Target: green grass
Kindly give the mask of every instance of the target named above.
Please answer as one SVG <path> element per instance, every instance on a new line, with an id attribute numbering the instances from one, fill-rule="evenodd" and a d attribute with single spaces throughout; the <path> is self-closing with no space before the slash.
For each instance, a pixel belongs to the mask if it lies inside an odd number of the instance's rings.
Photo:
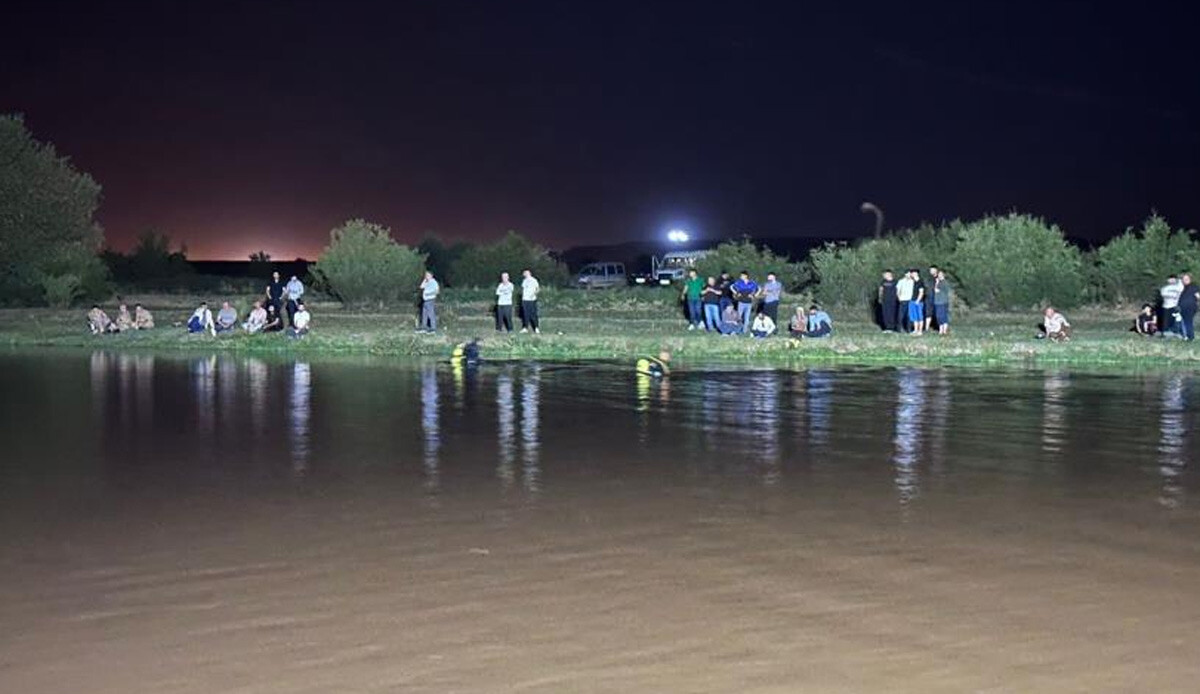
<path id="1" fill-rule="evenodd" d="M 794 341 L 783 338 L 756 340 L 686 331 L 672 292 L 648 288 L 602 292 L 563 290 L 545 293 L 542 303 L 543 335 L 499 335 L 494 333 L 488 293 L 449 291 L 439 309 L 444 332 L 432 336 L 415 333 L 414 310 L 348 310 L 328 301 L 310 304 L 314 331 L 303 340 L 288 340 L 282 334 L 221 336 L 189 335 L 180 326 L 194 307 L 194 297 L 154 295 L 126 297 L 129 302 L 140 301 L 154 312 L 159 327 L 151 331 L 92 337 L 86 330 L 84 310 L 12 309 L 0 311 L 0 343 L 12 346 L 91 347 L 169 351 L 195 350 L 293 354 L 369 354 L 403 356 L 448 356 L 456 343 L 475 337 L 481 338 L 484 356 L 491 359 L 629 359 L 667 349 L 681 360 L 773 364 L 808 361 L 859 364 L 1070 365 L 1170 366 L 1185 367 L 1200 365 L 1200 346 L 1182 341 L 1140 337 L 1127 331 L 1133 310 L 1079 310 L 1068 313 L 1077 337 L 1066 345 L 1033 340 L 1038 315 L 956 311 L 952 336 L 883 334 L 868 321 L 864 309 L 834 310 L 835 335 L 829 339 Z"/>

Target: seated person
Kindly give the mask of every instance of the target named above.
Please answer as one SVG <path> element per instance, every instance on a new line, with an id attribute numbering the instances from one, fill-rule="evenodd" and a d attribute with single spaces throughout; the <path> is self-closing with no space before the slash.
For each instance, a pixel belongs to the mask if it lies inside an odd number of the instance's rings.
<path id="1" fill-rule="evenodd" d="M 283 330 L 283 325 L 281 315 L 277 312 L 273 303 L 267 303 L 267 314 L 265 323 L 262 329 L 263 332 L 278 332 Z"/>
<path id="2" fill-rule="evenodd" d="M 1049 339 L 1055 342 L 1064 342 L 1069 341 L 1071 334 L 1071 327 L 1065 316 L 1058 312 L 1052 307 L 1047 307 L 1044 311 L 1043 318 L 1043 322 L 1039 327 L 1039 332 L 1036 336 L 1037 339 Z"/>
<path id="3" fill-rule="evenodd" d="M 119 306 L 117 317 L 115 321 L 116 330 L 119 332 L 127 331 L 135 328 L 134 321 L 126 305 L 122 302 Z"/>
<path id="4" fill-rule="evenodd" d="M 104 311 L 97 305 L 93 305 L 92 309 L 88 312 L 87 317 L 90 330 L 93 335 L 117 332 L 116 327 Z"/>
<path id="5" fill-rule="evenodd" d="M 233 332 L 237 326 L 238 317 L 236 309 L 231 306 L 230 302 L 225 301 L 217 315 L 216 320 L 215 329 L 217 333 Z"/>
<path id="6" fill-rule="evenodd" d="M 751 334 L 757 338 L 765 338 L 771 336 L 776 330 L 776 326 L 773 320 L 764 312 L 760 312 L 754 319 L 751 329 Z"/>
<path id="7" fill-rule="evenodd" d="M 288 336 L 292 338 L 300 338 L 308 333 L 311 316 L 306 307 L 303 301 L 298 301 L 296 305 L 296 311 L 293 315 L 292 320 L 292 325 L 287 332 Z"/>
<path id="8" fill-rule="evenodd" d="M 1154 306 L 1150 304 L 1144 304 L 1141 311 L 1135 318 L 1134 325 L 1132 330 L 1143 336 L 1154 336 L 1158 331 L 1158 326 L 1157 317 L 1155 313 Z"/>
<path id="9" fill-rule="evenodd" d="M 832 334 L 832 323 L 829 314 L 821 309 L 816 305 L 812 305 L 809 309 L 806 337 L 817 338 L 828 336 Z"/>
<path id="10" fill-rule="evenodd" d="M 261 301 L 254 301 L 254 307 L 249 314 L 248 319 L 243 325 L 243 329 L 249 334 L 253 334 L 263 330 L 268 320 L 268 313 L 263 307 Z"/>
<path id="11" fill-rule="evenodd" d="M 726 305 L 722 312 L 721 321 L 718 327 L 720 333 L 724 335 L 742 334 L 744 328 L 739 314 L 735 305 L 731 303 Z"/>
<path id="12" fill-rule="evenodd" d="M 154 328 L 154 322 L 152 314 L 139 303 L 135 304 L 134 317 L 134 327 L 139 330 L 150 329 Z"/>
<path id="13" fill-rule="evenodd" d="M 215 336 L 215 327 L 212 312 L 208 307 L 207 302 L 202 302 L 194 312 L 187 322 L 187 329 L 189 333 L 197 333 L 208 332 Z"/>
<path id="14" fill-rule="evenodd" d="M 801 337 L 805 336 L 807 332 L 808 318 L 803 306 L 797 306 L 794 315 L 791 320 L 789 326 L 789 332 L 792 337 Z"/>

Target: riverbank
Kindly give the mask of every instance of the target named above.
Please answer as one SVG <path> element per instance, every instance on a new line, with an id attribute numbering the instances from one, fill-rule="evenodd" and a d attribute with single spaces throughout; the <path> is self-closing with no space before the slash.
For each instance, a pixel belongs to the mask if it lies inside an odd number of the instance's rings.
<path id="1" fill-rule="evenodd" d="M 1128 331 L 1125 311 L 1091 309 L 1068 312 L 1077 338 L 1065 345 L 1033 339 L 1037 315 L 956 311 L 951 336 L 882 334 L 864 312 L 833 311 L 836 335 L 827 339 L 795 341 L 777 337 L 765 340 L 719 336 L 687 331 L 667 292 L 645 289 L 613 292 L 560 291 L 547 297 L 542 306 L 543 334 L 496 334 L 485 293 L 449 292 L 440 307 L 442 332 L 435 335 L 416 334 L 414 313 L 406 310 L 348 310 L 333 302 L 312 302 L 313 332 L 302 340 L 287 340 L 282 334 L 221 336 L 189 335 L 180 326 L 196 303 L 196 297 L 152 295 L 126 297 L 130 304 L 139 300 L 153 311 L 159 326 L 153 330 L 95 337 L 86 332 L 84 310 L 0 309 L 0 345 L 19 347 L 94 347 L 172 351 L 228 351 L 249 353 L 360 354 L 412 357 L 448 357 L 455 344 L 479 336 L 486 358 L 558 360 L 634 358 L 668 348 L 679 359 L 771 364 L 804 361 L 858 364 L 1071 365 L 1200 365 L 1200 347 L 1178 340 L 1140 337 Z"/>

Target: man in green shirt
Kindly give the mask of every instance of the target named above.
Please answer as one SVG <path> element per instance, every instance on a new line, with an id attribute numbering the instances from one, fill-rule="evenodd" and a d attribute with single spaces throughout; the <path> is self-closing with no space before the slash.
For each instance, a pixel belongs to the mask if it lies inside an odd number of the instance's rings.
<path id="1" fill-rule="evenodd" d="M 705 286 L 705 280 L 699 277 L 696 269 L 690 269 L 687 274 L 681 298 L 686 304 L 688 324 L 689 331 L 704 327 L 701 297 Z"/>

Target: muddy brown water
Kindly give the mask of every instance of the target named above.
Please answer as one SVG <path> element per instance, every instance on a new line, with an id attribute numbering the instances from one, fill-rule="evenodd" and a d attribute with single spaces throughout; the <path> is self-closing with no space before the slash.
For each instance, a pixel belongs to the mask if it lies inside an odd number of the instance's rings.
<path id="1" fill-rule="evenodd" d="M 222 356 L 0 352 L 0 692 L 1200 692 L 1200 483 L 1197 472 L 1200 380 L 1188 373 L 1111 374 L 918 368 L 753 370 L 682 368 L 664 382 L 644 381 L 622 365 L 489 364 L 464 372 L 444 364 L 361 360 L 298 362 Z"/>

